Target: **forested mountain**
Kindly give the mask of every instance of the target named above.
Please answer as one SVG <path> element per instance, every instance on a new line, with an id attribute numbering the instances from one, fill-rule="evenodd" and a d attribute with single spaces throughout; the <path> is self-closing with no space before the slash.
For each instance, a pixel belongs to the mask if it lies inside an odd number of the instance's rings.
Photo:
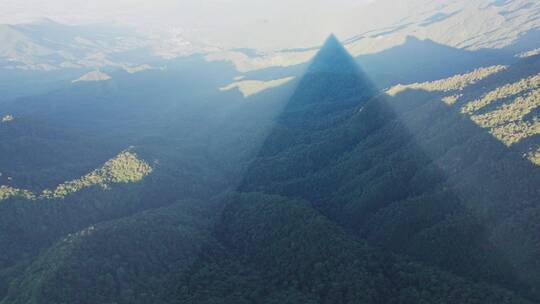
<path id="1" fill-rule="evenodd" d="M 536 56 L 508 67 L 494 66 L 434 82 L 400 85 L 372 98 L 357 97 L 356 107 L 348 109 L 332 108 L 323 118 L 308 114 L 305 123 L 294 125 L 278 120 L 256 159 L 248 169 L 240 190 L 263 192 L 308 200 L 324 214 L 350 230 L 353 234 L 374 244 L 472 279 L 493 282 L 538 299 L 539 269 L 535 266 L 538 236 L 535 217 L 539 194 L 538 180 L 540 172 L 535 162 L 539 144 L 535 103 L 524 99 L 536 100 L 538 85 L 535 80 L 540 67 Z M 491 119 L 494 128 L 486 130 L 480 116 Z M 473 109 L 481 114 L 470 116 L 468 109 L 477 104 L 483 105 Z M 303 90 L 301 84 L 292 99 Z M 519 241 L 512 236 L 519 230 Z"/>
<path id="2" fill-rule="evenodd" d="M 486 59 L 487 66 L 475 66 L 479 55 L 471 52 L 455 69 L 469 68 L 458 75 L 440 79 L 428 78 L 449 73 L 418 69 L 402 70 L 398 80 L 366 72 L 357 62 L 395 58 L 400 49 L 360 60 L 354 59 L 333 35 L 308 65 L 295 67 L 294 79 L 247 96 L 235 90 L 222 90 L 238 73 L 231 64 L 205 61 L 200 55 L 176 60 L 165 71 L 150 70 L 134 74 L 119 70 L 103 81 L 74 83 L 64 88 L 2 104 L 0 130 L 0 303 L 412 303 L 536 303 L 540 301 L 539 231 L 540 191 L 538 100 L 540 55 L 509 59 L 498 54 Z M 290 76 L 292 69 L 260 71 L 250 77 Z M 429 67 L 437 61 L 426 57 L 423 62 Z M 411 40 L 417 49 L 430 45 Z M 447 50 L 461 59 L 461 51 Z M 411 83 L 396 83 L 409 78 Z"/>

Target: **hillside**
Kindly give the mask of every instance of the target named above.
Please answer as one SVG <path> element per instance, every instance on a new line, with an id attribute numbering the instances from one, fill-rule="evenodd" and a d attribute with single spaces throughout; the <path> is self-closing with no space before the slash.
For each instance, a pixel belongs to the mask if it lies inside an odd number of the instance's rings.
<path id="1" fill-rule="evenodd" d="M 540 200 L 539 55 L 514 56 L 498 52 L 464 51 L 410 38 L 405 45 L 370 57 L 356 58 L 332 35 L 306 66 L 262 71 L 240 78 L 231 63 L 207 62 L 202 55 L 174 60 L 166 70 L 149 69 L 135 73 L 115 70 L 106 81 L 79 81 L 57 90 L 4 103 L 0 111 L 0 249 L 0 303 L 358 303 L 535 303 L 540 301 L 539 231 Z M 395 58 L 408 53 L 412 62 L 372 73 L 377 62 Z M 458 61 L 449 70 L 439 70 L 440 57 L 424 56 L 442 51 Z M 243 91 L 241 82 L 257 81 L 264 89 Z M 502 1 L 492 10 L 509 9 Z M 280 83 L 258 79 L 288 79 Z M 365 59 L 368 69 L 357 64 Z"/>
<path id="2" fill-rule="evenodd" d="M 445 273 L 419 265 L 391 255 L 383 254 L 361 242 L 351 239 L 340 229 L 310 208 L 308 204 L 277 197 L 252 194 L 228 197 L 225 212 L 216 218 L 211 211 L 215 206 L 199 202 L 180 202 L 168 207 L 110 223 L 106 223 L 90 227 L 63 239 L 37 259 L 11 287 L 3 303 L 41 303 L 45 298 L 47 303 L 76 302 L 80 303 L 115 302 L 144 303 L 282 303 L 354 303 L 361 299 L 363 303 L 407 303 L 447 301 L 451 303 L 476 303 L 481 299 L 496 303 L 530 303 L 504 290 L 466 281 Z M 217 233 L 210 229 L 216 223 Z M 82 266 L 80 260 L 89 261 Z"/>
<path id="3" fill-rule="evenodd" d="M 535 78 L 540 68 L 538 58 L 532 57 L 508 67 L 488 67 L 442 80 L 398 86 L 368 100 L 358 97 L 356 107 L 332 113 L 333 120 L 324 120 L 308 111 L 295 114 L 308 116 L 301 123 L 293 125 L 281 119 L 288 116 L 286 110 L 276 121 L 276 125 L 248 170 L 239 189 L 245 192 L 257 191 L 308 200 L 331 219 L 374 244 L 473 279 L 492 282 L 536 298 L 540 270 L 535 267 L 538 237 L 534 218 L 538 207 L 538 178 L 540 173 L 535 156 L 539 145 L 536 127 Z M 516 229 L 520 232 L 518 241 L 510 237 Z M 316 107 L 312 99 L 306 108 Z M 341 93 L 338 85 L 331 88 Z M 294 94 L 290 103 L 296 103 Z"/>

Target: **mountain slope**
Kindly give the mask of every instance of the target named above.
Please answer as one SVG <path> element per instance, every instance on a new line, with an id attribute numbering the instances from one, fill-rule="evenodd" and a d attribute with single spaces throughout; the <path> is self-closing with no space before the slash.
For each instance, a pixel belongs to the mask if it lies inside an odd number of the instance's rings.
<path id="1" fill-rule="evenodd" d="M 2 303 L 111 303 L 116 302 L 149 303 L 355 303 L 360 300 L 364 303 L 416 303 L 421 302 L 476 303 L 480 300 L 492 303 L 530 303 L 505 290 L 463 280 L 449 274 L 413 263 L 392 255 L 385 254 L 347 236 L 342 230 L 312 209 L 308 204 L 279 197 L 256 194 L 227 196 L 223 215 L 215 205 L 197 201 L 178 202 L 168 207 L 107 223 L 91 226 L 75 234 L 66 237 L 44 253 L 11 285 L 8 295 Z"/>
<path id="2" fill-rule="evenodd" d="M 331 35 L 314 58 L 307 69 L 290 99 L 283 110 L 280 117 L 291 116 L 291 119 L 298 119 L 305 118 L 316 119 L 311 116 L 329 116 L 342 109 L 349 108 L 355 104 L 359 98 L 366 98 L 375 94 L 375 90 L 368 78 L 355 63 L 353 59 L 342 46 L 334 35 Z M 317 114 L 312 112 L 317 110 Z"/>
<path id="3" fill-rule="evenodd" d="M 251 188 L 249 184 L 257 181 L 259 185 L 272 184 L 272 180 L 287 179 L 293 179 L 313 170 L 317 170 L 330 161 L 332 153 L 338 153 L 346 151 L 356 138 L 354 134 L 347 134 L 340 138 L 336 138 L 332 147 L 321 146 L 321 150 L 312 155 L 307 155 L 295 148 L 304 146 L 319 138 L 324 138 L 332 127 L 338 125 L 350 117 L 354 107 L 374 95 L 376 90 L 367 77 L 356 64 L 352 58 L 343 48 L 335 37 L 331 36 L 326 42 L 319 55 L 317 55 L 307 69 L 305 74 L 299 81 L 291 96 L 282 107 L 258 152 L 260 157 L 249 166 L 243 177 L 245 182 L 239 186 L 244 191 L 257 191 L 261 188 Z M 285 168 L 289 163 L 280 164 L 281 160 L 275 157 L 281 153 L 285 153 L 292 158 L 298 158 L 298 162 L 292 161 L 300 166 L 294 169 Z M 313 158 L 309 163 L 300 161 L 306 157 Z"/>
<path id="4" fill-rule="evenodd" d="M 465 281 L 444 273 L 371 248 L 364 243 L 348 236 L 338 227 L 316 211 L 306 202 L 292 201 L 285 198 L 254 193 L 241 195 L 230 198 L 218 230 L 224 241 L 225 245 L 250 266 L 261 271 L 268 285 L 274 288 L 296 290 L 302 294 L 309 295 L 313 303 L 415 303 L 423 302 L 430 303 L 446 302 L 451 303 L 473 303 L 481 299 L 493 303 L 514 303 L 527 302 L 498 289 Z M 296 303 L 293 299 L 288 303 Z"/>
<path id="5" fill-rule="evenodd" d="M 13 283 L 7 296 L 2 303 L 63 303 L 67 302 L 88 303 L 111 303 L 119 301 L 126 303 L 167 303 L 167 295 L 176 284 L 175 276 L 189 271 L 197 261 L 203 250 L 210 246 L 212 241 L 209 226 L 212 222 L 208 208 L 202 202 L 177 202 L 169 207 L 112 222 L 95 225 L 65 237 L 54 246 L 41 255 L 25 272 L 21 278 Z M 81 264 L 82 259 L 87 262 Z"/>
<path id="6" fill-rule="evenodd" d="M 33 157 L 43 141 L 50 139 L 67 153 L 54 156 L 54 149 L 46 150 L 40 170 L 51 170 L 62 156 L 70 174 L 79 177 L 111 157 L 106 155 L 113 146 L 131 147 L 152 166 L 152 173 L 136 183 L 119 183 L 111 187 L 88 187 L 67 195 L 35 201 L 18 196 L 0 202 L 0 269 L 0 294 L 4 303 L 355 303 L 360 299 L 367 303 L 538 303 L 538 222 L 540 169 L 534 161 L 539 142 L 535 126 L 538 114 L 536 74 L 540 71 L 538 55 L 516 60 L 516 64 L 485 67 L 445 79 L 399 85 L 381 93 L 333 36 L 298 81 L 252 96 L 247 103 L 239 93 L 218 91 L 234 74 L 230 66 L 212 63 L 208 69 L 198 69 L 201 57 L 179 61 L 179 71 L 148 71 L 133 75 L 119 74 L 107 82 L 79 83 L 60 91 L 11 103 L 1 110 L 16 118 L 0 125 L 0 130 L 7 140 L 1 147 L 6 152 L 23 135 L 31 140 L 27 149 Z M 111 174 L 110 166 L 80 180 L 133 180 L 142 177 L 137 170 L 128 176 Z M 135 167 L 148 171 L 146 163 L 134 162 Z M 40 192 L 44 188 L 31 183 L 27 188 Z M 85 154 L 86 145 L 94 143 L 93 153 Z M 79 146 L 71 148 L 66 143 L 79 139 Z M 62 133 L 49 122 L 70 131 Z M 500 136 L 499 128 L 512 131 Z"/>
<path id="7" fill-rule="evenodd" d="M 357 106 L 344 111 L 327 121 L 316 115 L 307 116 L 317 123 L 290 125 L 279 115 L 274 130 L 269 134 L 258 155 L 249 168 L 239 190 L 264 192 L 308 200 L 318 209 L 338 223 L 375 244 L 470 278 L 500 284 L 537 300 L 538 271 L 531 263 L 537 237 L 529 233 L 520 240 L 527 255 L 518 255 L 509 242 L 510 230 L 522 226 L 519 231 L 535 231 L 523 219 L 533 218 L 538 204 L 539 167 L 523 158 L 524 148 L 519 146 L 509 148 L 460 112 L 459 105 L 475 99 L 503 84 L 534 76 L 540 69 L 533 57 L 507 68 L 495 67 L 477 70 L 465 75 L 423 84 L 417 84 L 394 96 L 383 94 L 370 98 L 357 97 Z M 526 102 L 529 108 L 523 113 L 523 106 L 502 106 L 507 116 L 531 121 L 525 124 L 535 124 L 534 103 Z M 532 149 L 537 149 L 536 141 L 527 141 Z M 526 97 L 531 87 L 519 93 Z M 525 104 L 518 96 L 517 105 Z"/>

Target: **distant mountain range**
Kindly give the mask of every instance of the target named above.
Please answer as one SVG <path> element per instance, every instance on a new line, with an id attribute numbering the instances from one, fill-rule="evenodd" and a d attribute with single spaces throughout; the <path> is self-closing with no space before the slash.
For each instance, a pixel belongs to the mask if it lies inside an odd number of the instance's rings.
<path id="1" fill-rule="evenodd" d="M 128 68 L 167 59 L 195 54 L 204 54 L 208 60 L 224 60 L 233 62 L 239 71 L 246 72 L 276 66 L 289 66 L 307 62 L 319 48 L 308 44 L 304 49 L 282 50 L 267 50 L 227 48 L 200 42 L 184 36 L 182 31 L 175 28 L 158 33 L 144 34 L 116 26 L 98 25 L 69 26 L 45 19 L 35 23 L 0 26 L 0 68 L 34 70 L 49 70 L 75 68 Z M 422 40 L 428 39 L 440 44 L 467 50 L 492 49 L 506 49 L 516 55 L 533 51 L 540 46 L 540 3 L 533 0 L 515 0 L 511 1 L 489 0 L 432 1 L 422 0 L 406 1 L 378 0 L 358 11 L 353 11 L 342 17 L 347 28 L 339 33 L 347 49 L 355 56 L 379 52 L 404 43 L 409 35 Z M 412 11 L 416 12 L 412 16 L 407 13 Z"/>
<path id="2" fill-rule="evenodd" d="M 0 26 L 0 38 L 3 42 L 0 48 L 1 67 L 5 69 L 44 70 L 99 68 L 130 68 L 155 61 L 160 57 L 170 57 L 192 54 L 197 51 L 197 47 L 175 35 L 167 37 L 159 37 L 159 40 L 143 36 L 125 28 L 101 25 L 71 26 L 57 23 L 51 20 L 44 20 L 35 23 Z"/>
<path id="3" fill-rule="evenodd" d="M 404 43 L 409 35 L 421 40 L 430 40 L 436 43 L 455 48 L 473 51 L 484 49 L 504 49 L 515 54 L 539 48 L 540 26 L 540 2 L 532 0 L 514 0 L 510 1 L 490 0 L 446 0 L 440 1 L 418 0 L 378 0 L 355 11 L 346 12 L 340 17 L 344 26 L 338 34 L 351 54 L 355 56 L 377 53 Z M 262 52 L 255 56 L 240 51 L 230 50 L 208 55 L 213 60 L 231 60 L 240 71 L 251 71 L 274 66 L 289 66 L 305 62 L 312 58 L 319 47 L 307 46 L 301 49 L 277 50 Z"/>

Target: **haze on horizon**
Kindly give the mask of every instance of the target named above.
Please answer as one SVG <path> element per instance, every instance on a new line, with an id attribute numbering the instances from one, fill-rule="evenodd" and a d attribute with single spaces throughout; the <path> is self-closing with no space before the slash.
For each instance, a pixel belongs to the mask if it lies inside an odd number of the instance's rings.
<path id="1" fill-rule="evenodd" d="M 184 35 L 196 37 L 207 43 L 227 47 L 248 47 L 261 49 L 270 48 L 292 48 L 318 45 L 330 33 L 344 34 L 348 32 L 346 21 L 343 17 L 348 11 L 361 9 L 375 0 L 339 0 L 335 1 L 315 0 L 279 0 L 275 1 L 259 0 L 160 0 L 149 2 L 141 0 L 98 0 L 94 1 L 72 0 L 56 0 L 44 2 L 37 0 L 1 0 L 0 24 L 14 24 L 34 21 L 45 18 L 69 24 L 107 23 L 131 26 L 146 33 L 153 33 L 161 31 L 181 31 Z"/>

